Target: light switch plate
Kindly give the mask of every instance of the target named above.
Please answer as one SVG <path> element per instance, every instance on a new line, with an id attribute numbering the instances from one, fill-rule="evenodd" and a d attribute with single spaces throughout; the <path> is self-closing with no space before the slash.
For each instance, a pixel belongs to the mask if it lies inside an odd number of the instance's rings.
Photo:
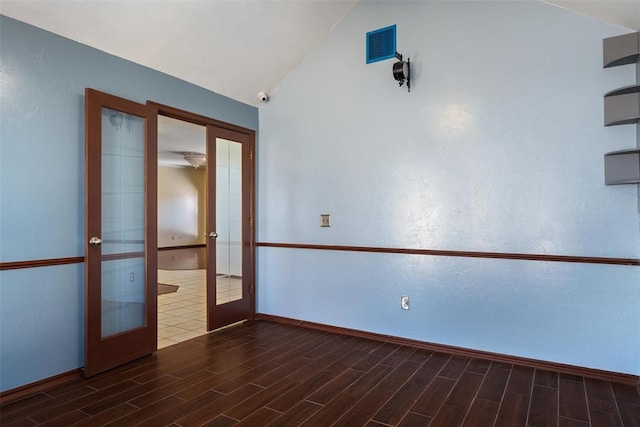
<path id="1" fill-rule="evenodd" d="M 321 214 L 320 217 L 320 226 L 323 227 L 331 227 L 331 215 L 329 214 Z"/>

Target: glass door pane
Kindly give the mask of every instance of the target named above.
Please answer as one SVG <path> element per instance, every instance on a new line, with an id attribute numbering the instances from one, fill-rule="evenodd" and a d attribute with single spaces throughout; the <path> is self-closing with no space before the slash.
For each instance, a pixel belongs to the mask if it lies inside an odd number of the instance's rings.
<path id="1" fill-rule="evenodd" d="M 145 118 L 102 107 L 102 167 L 101 216 L 102 220 L 101 291 L 101 334 L 103 338 L 145 326 L 145 197 Z"/>
<path id="2" fill-rule="evenodd" d="M 242 269 L 243 265 L 242 254 L 242 161 L 242 143 L 216 137 L 216 230 L 218 234 L 216 241 L 216 306 L 243 299 Z"/>

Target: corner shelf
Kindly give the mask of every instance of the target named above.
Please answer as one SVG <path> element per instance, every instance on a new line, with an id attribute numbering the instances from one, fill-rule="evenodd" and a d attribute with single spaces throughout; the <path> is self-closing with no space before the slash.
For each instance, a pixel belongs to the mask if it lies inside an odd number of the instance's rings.
<path id="1" fill-rule="evenodd" d="M 640 85 L 633 85 L 611 91 L 604 95 L 604 125 L 609 126 L 638 123 L 640 119 Z"/>
<path id="2" fill-rule="evenodd" d="M 604 159 L 605 185 L 630 184 L 640 184 L 640 80 L 640 31 L 603 39 L 603 68 L 605 68 L 636 63 L 636 84 L 612 90 L 604 95 L 604 126 L 635 124 L 637 128 L 639 146 L 635 149 L 624 150 L 606 153 Z"/>
<path id="3" fill-rule="evenodd" d="M 638 62 L 640 55 L 640 33 L 636 32 L 614 37 L 607 38 L 603 40 L 603 67 L 606 68 L 622 65 L 631 64 Z"/>
<path id="4" fill-rule="evenodd" d="M 632 150 L 622 150 L 605 154 L 605 185 L 631 184 L 636 184 L 640 183 L 640 149 L 634 149 Z"/>

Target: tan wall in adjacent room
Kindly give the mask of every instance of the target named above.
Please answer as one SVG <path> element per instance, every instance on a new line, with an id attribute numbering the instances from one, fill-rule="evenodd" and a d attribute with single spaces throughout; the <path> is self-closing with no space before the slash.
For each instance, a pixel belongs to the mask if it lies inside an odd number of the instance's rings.
<path id="1" fill-rule="evenodd" d="M 206 173 L 204 169 L 158 166 L 158 247 L 167 247 L 200 244 L 205 244 L 206 222 Z"/>

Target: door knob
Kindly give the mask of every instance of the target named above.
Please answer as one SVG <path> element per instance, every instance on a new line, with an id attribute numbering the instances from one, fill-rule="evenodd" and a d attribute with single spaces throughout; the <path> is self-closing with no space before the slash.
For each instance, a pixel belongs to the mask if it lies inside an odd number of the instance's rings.
<path id="1" fill-rule="evenodd" d="M 102 244 L 102 240 L 98 237 L 94 237 L 96 236 L 90 238 L 89 243 L 90 246 L 97 247 L 101 245 Z"/>
<path id="2" fill-rule="evenodd" d="M 218 236 L 218 233 L 216 232 L 210 232 L 208 236 L 211 240 L 215 240 Z"/>

